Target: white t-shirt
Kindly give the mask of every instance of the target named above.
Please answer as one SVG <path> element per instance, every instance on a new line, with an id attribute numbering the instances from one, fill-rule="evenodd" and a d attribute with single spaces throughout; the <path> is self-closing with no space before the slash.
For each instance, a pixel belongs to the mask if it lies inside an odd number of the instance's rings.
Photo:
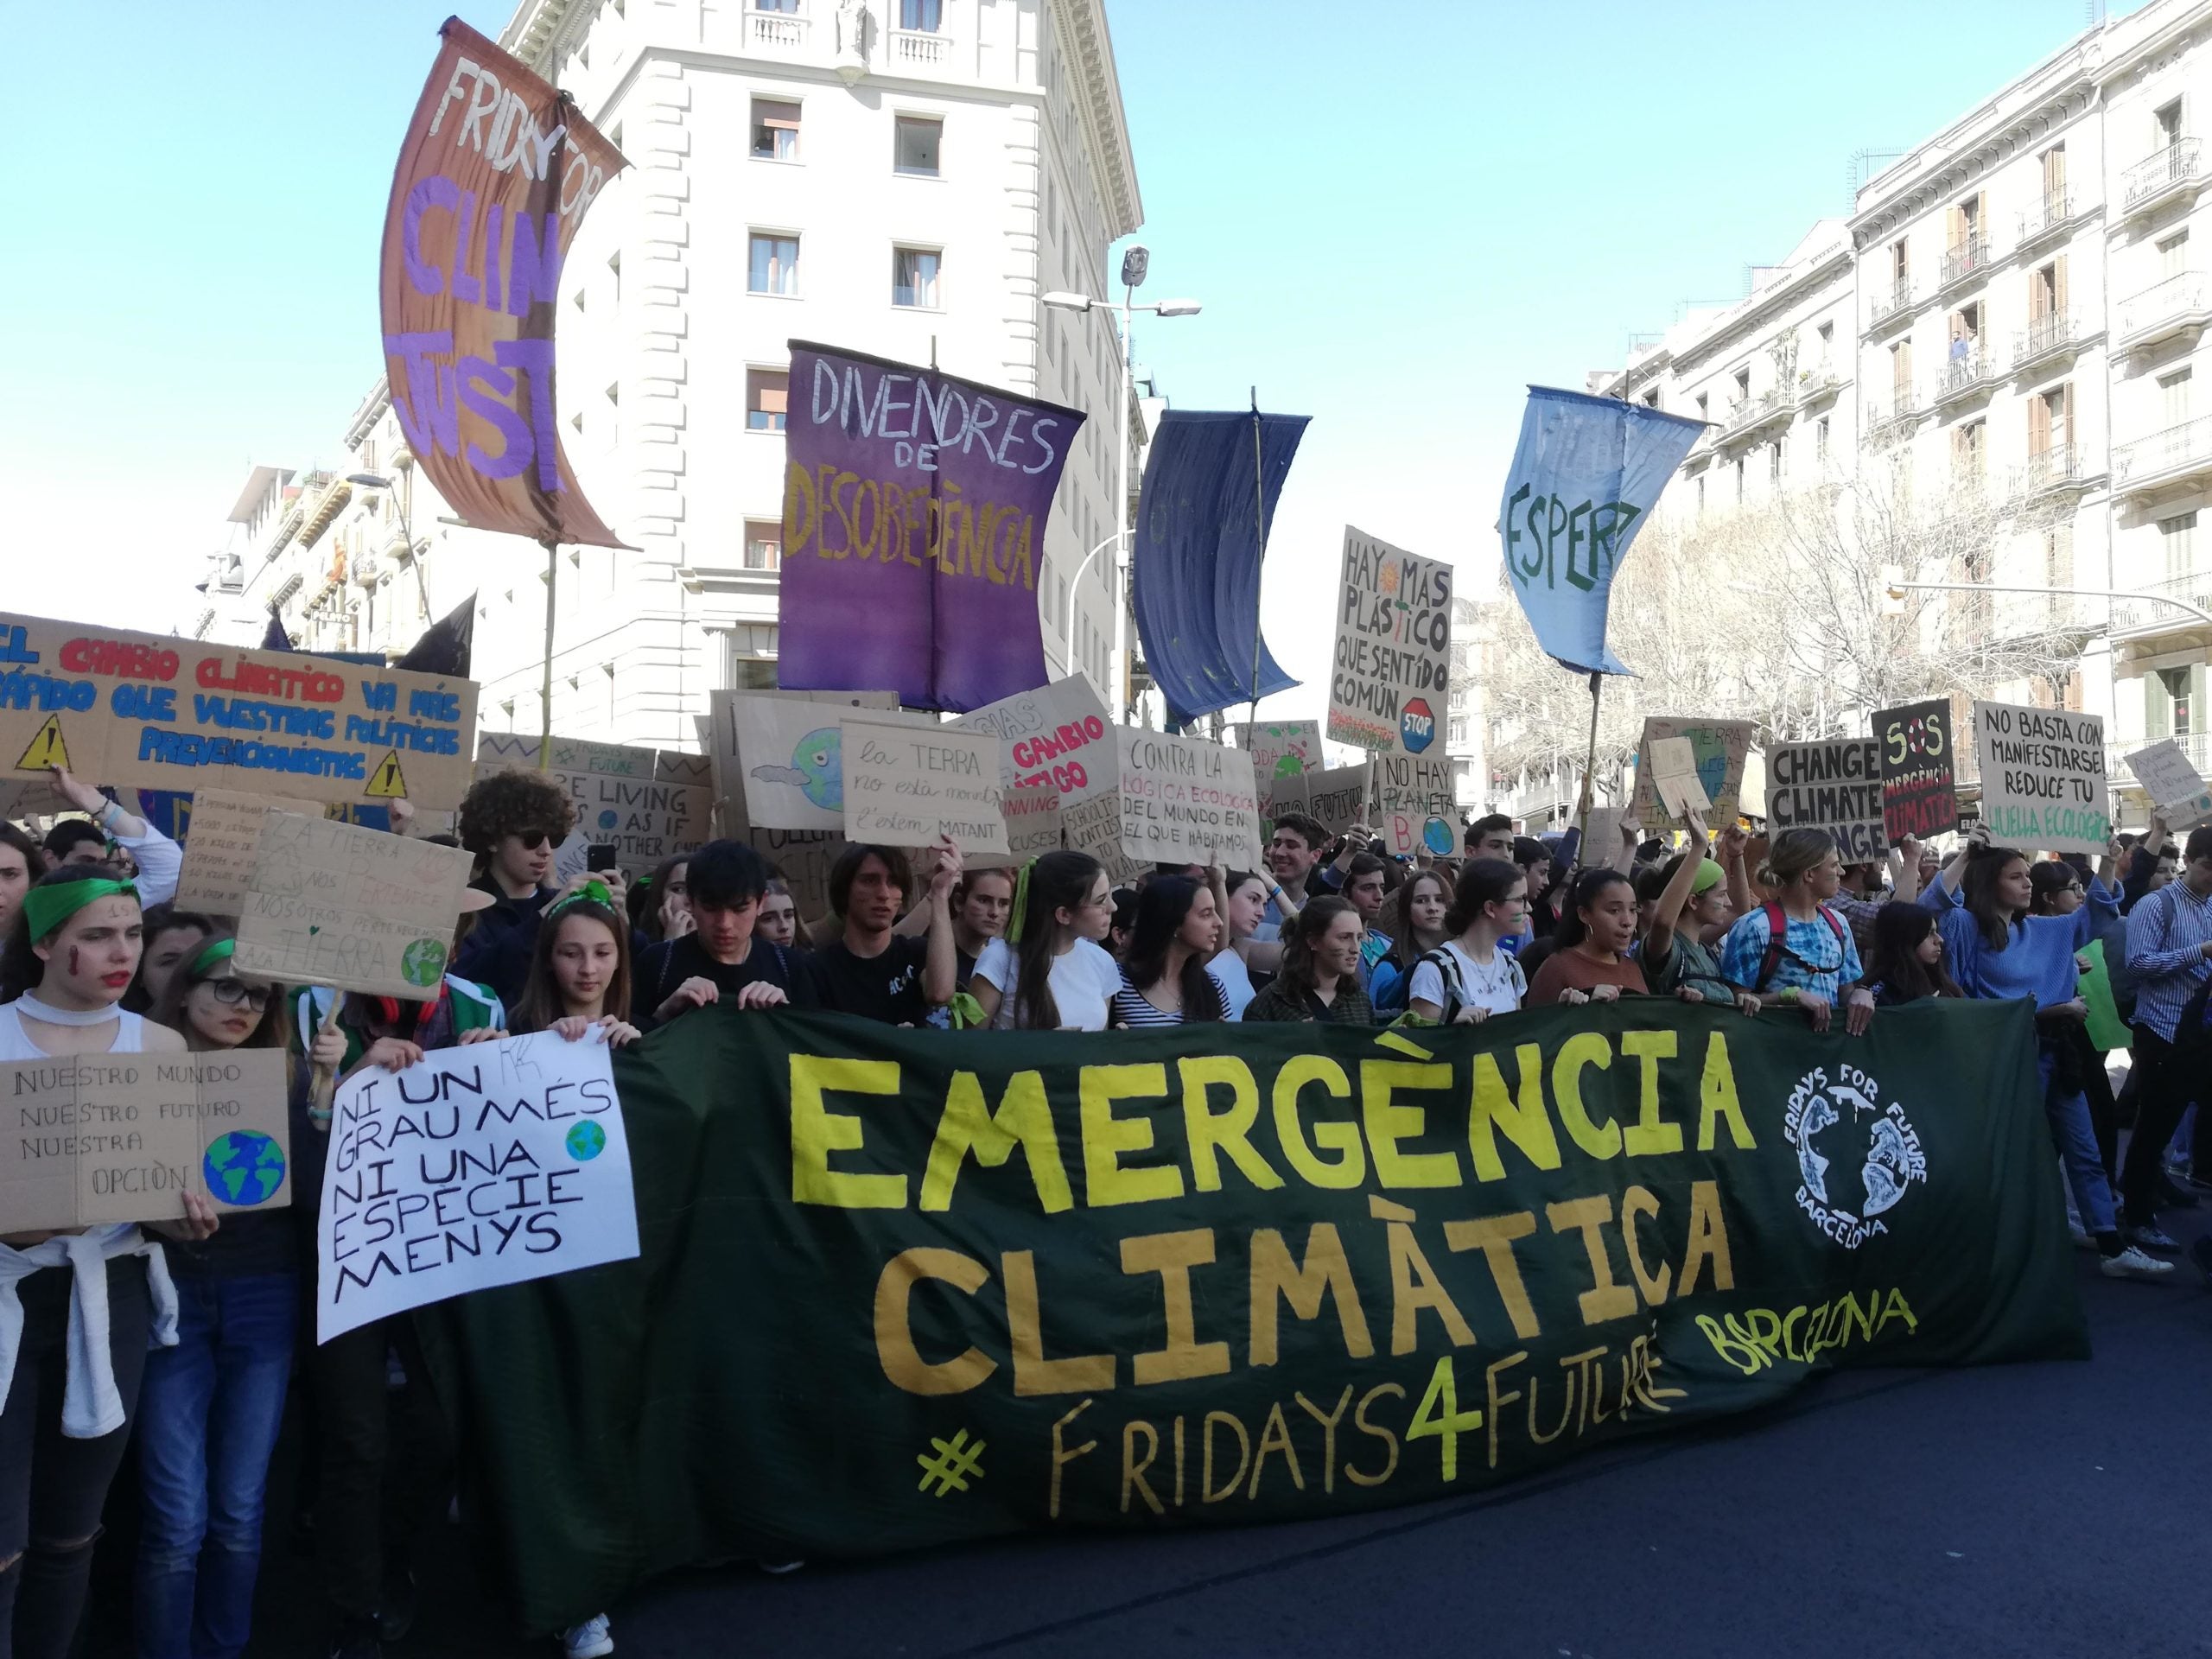
<path id="1" fill-rule="evenodd" d="M 1107 1029 L 1112 997 L 1123 988 L 1120 968 L 1109 953 L 1093 941 L 1077 938 L 1070 950 L 1053 959 L 1047 981 L 1059 1018 L 1058 1029 L 1095 1031 Z M 978 958 L 972 974 L 1000 992 L 1000 1006 L 992 1021 L 993 1030 L 1015 1029 L 1014 988 L 1019 974 L 1016 950 L 1002 938 L 993 938 Z"/>
<path id="2" fill-rule="evenodd" d="M 1517 1012 L 1527 993 L 1526 976 L 1516 958 L 1501 948 L 1488 965 L 1476 962 L 1457 941 L 1446 941 L 1440 948 L 1458 969 L 1457 1000 L 1461 1007 L 1483 1007 L 1490 1015 Z M 1452 999 L 1447 994 L 1445 977 L 1436 964 L 1425 959 L 1414 966 L 1408 987 L 1408 1001 L 1425 1001 L 1443 1009 Z"/>
<path id="3" fill-rule="evenodd" d="M 1226 1007 L 1225 1020 L 1241 1022 L 1245 1008 L 1255 995 L 1248 966 L 1240 954 L 1232 949 L 1222 951 L 1206 964 L 1206 970 L 1221 988 Z"/>

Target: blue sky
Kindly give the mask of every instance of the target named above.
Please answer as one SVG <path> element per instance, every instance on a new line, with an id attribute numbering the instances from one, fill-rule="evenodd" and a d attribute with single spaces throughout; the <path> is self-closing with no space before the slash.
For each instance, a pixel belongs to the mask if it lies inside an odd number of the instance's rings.
<path id="1" fill-rule="evenodd" d="M 1278 517 L 1264 615 L 1271 645 L 1307 685 L 1269 704 L 1280 715 L 1315 715 L 1325 699 L 1329 631 L 1312 596 L 1335 573 L 1344 522 L 1463 567 L 1463 582 L 1491 580 L 1497 493 L 1529 381 L 1578 385 L 1586 369 L 1621 360 L 1629 333 L 1664 328 L 1683 302 L 1740 296 L 1746 264 L 1779 261 L 1817 217 L 1846 212 L 1852 154 L 1908 147 L 1965 111 L 2083 28 L 2082 0 L 1866 0 L 1841 10 L 1758 3 L 1513 3 L 1408 0 L 1364 9 L 1250 0 L 1107 0 L 1154 252 L 1147 295 L 1200 297 L 1202 316 L 1140 326 L 1137 356 L 1181 407 L 1241 407 L 1255 382 L 1264 406 L 1314 416 Z M 10 607 L 163 629 L 191 624 L 190 591 L 250 463 L 334 461 L 344 422 L 377 372 L 374 261 L 393 153 L 449 5 L 407 0 L 234 0 L 217 8 L 137 0 L 102 7 L 92 52 L 80 11 L 16 1 L 0 87 L 38 159 L 0 171 L 0 207 L 18 257 L 0 264 L 0 485 L 7 503 Z M 511 7 L 463 0 L 461 16 L 496 35 Z"/>

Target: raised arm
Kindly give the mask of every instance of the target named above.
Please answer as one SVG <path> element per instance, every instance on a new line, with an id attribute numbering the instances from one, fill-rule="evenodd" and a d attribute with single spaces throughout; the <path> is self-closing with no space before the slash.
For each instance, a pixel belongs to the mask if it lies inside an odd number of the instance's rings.
<path id="1" fill-rule="evenodd" d="M 950 837 L 941 838 L 935 849 L 936 863 L 923 906 L 916 907 L 928 913 L 928 935 L 924 980 L 925 998 L 933 1007 L 950 1003 L 957 988 L 957 961 L 956 936 L 950 909 L 950 894 L 963 869 L 960 849 Z"/>
<path id="2" fill-rule="evenodd" d="M 1890 851 L 1891 884 L 1896 902 L 1912 903 L 1919 894 L 1919 861 L 1920 844 L 1917 837 L 1909 835 L 1901 838 Z"/>
<path id="3" fill-rule="evenodd" d="M 1690 833 L 1691 844 L 1651 910 L 1643 940 L 1644 962 L 1653 966 L 1665 962 L 1672 950 L 1676 931 L 1684 909 L 1689 901 L 1707 844 L 1707 830 L 1700 817 L 1694 811 L 1684 814 L 1685 823 Z"/>
<path id="4" fill-rule="evenodd" d="M 1721 830 L 1718 842 L 1719 861 L 1722 863 L 1732 912 L 1740 916 L 1753 908 L 1754 900 L 1749 880 L 1745 856 L 1749 838 L 1747 832 L 1738 824 L 1732 822 Z"/>

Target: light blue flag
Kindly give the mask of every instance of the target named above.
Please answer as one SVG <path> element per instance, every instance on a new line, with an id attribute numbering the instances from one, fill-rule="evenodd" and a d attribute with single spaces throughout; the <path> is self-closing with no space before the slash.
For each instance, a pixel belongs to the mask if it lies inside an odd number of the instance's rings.
<path id="1" fill-rule="evenodd" d="M 1608 602 L 1613 576 L 1668 481 L 1704 429 L 1704 423 L 1629 402 L 1532 386 L 1516 451 L 1507 480 L 1500 524 L 1505 567 L 1542 651 L 1578 672 L 1630 673 L 1606 645 Z"/>

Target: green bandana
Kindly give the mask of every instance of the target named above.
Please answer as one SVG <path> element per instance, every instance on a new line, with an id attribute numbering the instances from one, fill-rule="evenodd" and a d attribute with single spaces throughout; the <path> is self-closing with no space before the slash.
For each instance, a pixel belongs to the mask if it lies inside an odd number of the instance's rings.
<path id="1" fill-rule="evenodd" d="M 986 1027 L 988 1023 L 978 1000 L 967 991 L 955 992 L 949 1005 L 950 1020 L 953 1030 L 980 1029 Z"/>
<path id="2" fill-rule="evenodd" d="M 186 968 L 187 976 L 196 979 L 205 977 L 217 963 L 234 957 L 237 941 L 230 937 L 208 939 L 190 960 Z"/>
<path id="3" fill-rule="evenodd" d="M 550 919 L 578 903 L 591 902 L 612 911 L 616 908 L 612 892 L 603 881 L 590 880 L 586 881 L 574 892 L 553 904 L 546 912 L 546 919 Z"/>
<path id="4" fill-rule="evenodd" d="M 21 906 L 27 918 L 30 938 L 35 942 L 48 938 L 80 909 L 102 898 L 122 895 L 138 897 L 135 883 L 94 877 L 67 882 L 32 887 L 25 894 Z"/>

